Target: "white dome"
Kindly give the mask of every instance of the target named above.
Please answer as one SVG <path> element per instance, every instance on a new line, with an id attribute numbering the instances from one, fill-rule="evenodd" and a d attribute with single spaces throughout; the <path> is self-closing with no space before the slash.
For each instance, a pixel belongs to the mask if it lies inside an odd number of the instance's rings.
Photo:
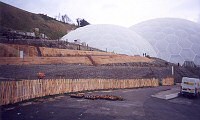
<path id="1" fill-rule="evenodd" d="M 84 27 L 81 27 L 69 33 L 61 38 L 61 40 L 67 40 L 70 42 L 74 42 L 74 40 L 80 40 L 80 42 L 86 42 L 89 46 L 100 49 L 106 51 L 112 52 L 114 51 L 115 53 L 131 55 L 141 55 L 144 53 L 146 53 L 151 56 L 155 56 L 156 54 L 152 46 L 145 40 L 137 34 L 127 28 L 114 25 L 88 25 Z"/>
<path id="2" fill-rule="evenodd" d="M 187 20 L 175 18 L 160 18 L 156 19 L 150 20 L 134 25 L 129 28 L 134 31 L 140 35 L 148 41 L 153 46 L 155 51 L 156 51 L 158 57 L 168 61 L 170 62 L 183 64 L 184 61 L 194 61 L 195 65 L 200 65 L 200 25 L 196 23 Z"/>

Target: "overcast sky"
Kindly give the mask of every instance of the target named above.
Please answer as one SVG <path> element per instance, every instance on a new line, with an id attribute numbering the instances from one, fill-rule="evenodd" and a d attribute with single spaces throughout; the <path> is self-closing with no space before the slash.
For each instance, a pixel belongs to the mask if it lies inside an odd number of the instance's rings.
<path id="1" fill-rule="evenodd" d="M 49 16 L 54 17 L 60 13 L 62 14 L 66 14 L 75 22 L 75 18 L 83 18 L 92 24 L 113 24 L 128 27 L 135 24 L 149 19 L 165 17 L 171 17 L 188 19 L 189 20 L 200 23 L 200 0 L 1 0 L 1 1 L 31 12 L 47 14 Z"/>

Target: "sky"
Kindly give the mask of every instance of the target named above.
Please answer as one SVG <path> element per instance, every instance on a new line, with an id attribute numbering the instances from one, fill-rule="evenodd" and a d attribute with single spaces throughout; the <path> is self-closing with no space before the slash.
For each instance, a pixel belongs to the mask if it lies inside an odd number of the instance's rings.
<path id="1" fill-rule="evenodd" d="M 62 15 L 67 14 L 76 24 L 76 18 L 83 18 L 92 24 L 113 24 L 128 27 L 146 20 L 157 18 L 170 17 L 177 18 L 181 18 L 189 20 L 200 23 L 200 0 L 1 0 L 1 1 L 22 9 L 30 12 L 37 13 L 47 14 L 48 16 L 55 17 L 60 13 Z"/>

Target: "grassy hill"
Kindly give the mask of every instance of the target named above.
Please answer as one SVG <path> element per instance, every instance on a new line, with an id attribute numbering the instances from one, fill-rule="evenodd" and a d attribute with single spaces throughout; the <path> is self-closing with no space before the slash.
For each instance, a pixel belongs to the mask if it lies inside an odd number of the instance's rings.
<path id="1" fill-rule="evenodd" d="M 71 30 L 76 28 L 76 26 L 60 22 L 52 18 L 42 14 L 36 14 L 28 12 L 18 8 L 12 6 L 2 2 L 0 2 L 0 26 L 5 28 L 9 28 L 14 30 L 29 31 L 33 31 L 33 28 L 39 28 L 41 33 L 43 33 L 45 34 L 52 39 L 57 39 L 60 37 L 61 37 L 67 33 L 67 31 Z"/>

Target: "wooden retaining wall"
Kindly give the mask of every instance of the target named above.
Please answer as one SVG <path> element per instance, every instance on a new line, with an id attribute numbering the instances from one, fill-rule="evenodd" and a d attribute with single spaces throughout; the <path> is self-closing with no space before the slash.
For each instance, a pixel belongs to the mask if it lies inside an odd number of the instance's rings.
<path id="1" fill-rule="evenodd" d="M 36 47 L 27 45 L 23 45 L 9 44 L 4 44 L 0 43 L 0 49 L 1 49 L 0 53 L 0 57 L 19 57 L 19 55 L 20 53 L 18 52 L 22 51 L 24 52 L 24 56 L 34 57 L 38 56 L 38 53 Z"/>
<path id="2" fill-rule="evenodd" d="M 42 57 L 61 57 L 78 56 L 95 55 L 115 55 L 114 53 L 110 52 L 91 51 L 78 50 L 64 49 L 53 48 L 43 47 L 39 47 L 40 52 L 41 50 Z M 0 43 L 0 49 L 1 49 L 0 53 L 0 57 L 19 57 L 19 52 L 22 51 L 24 52 L 24 56 L 27 57 L 38 57 L 38 52 L 36 47 L 35 46 L 27 45 L 9 44 L 4 44 Z"/>
<path id="3" fill-rule="evenodd" d="M 115 55 L 114 53 L 108 52 L 91 51 L 78 50 L 62 49 L 54 48 L 40 47 L 41 52 L 43 57 L 48 57 L 53 56 L 51 57 L 66 56 L 64 57 L 71 56 L 80 56 L 95 55 Z"/>
<path id="4" fill-rule="evenodd" d="M 79 57 L 26 57 L 23 59 L 22 59 L 18 57 L 0 57 L 0 65 L 23 65 L 40 64 L 81 64 L 92 65 L 89 59 L 88 58 L 88 57 L 81 56 Z"/>
<path id="5" fill-rule="evenodd" d="M 159 86 L 159 82 L 158 79 L 126 79 L 122 80 L 110 79 L 73 79 L 75 80 L 69 79 L 49 79 L 47 80 L 32 80 L 12 81 L 0 81 L 0 105 L 4 105 L 9 104 L 16 103 L 21 101 L 44 96 L 51 95 L 66 93 L 83 91 L 90 90 L 112 89 L 128 88 L 147 87 L 152 87 Z"/>
<path id="6" fill-rule="evenodd" d="M 95 63 L 99 65 L 103 64 L 107 64 L 122 63 L 131 63 L 144 62 L 149 63 L 155 61 L 152 59 L 150 59 L 146 57 L 136 56 L 120 55 L 112 55 L 108 56 L 91 56 L 91 57 L 95 62 Z"/>

